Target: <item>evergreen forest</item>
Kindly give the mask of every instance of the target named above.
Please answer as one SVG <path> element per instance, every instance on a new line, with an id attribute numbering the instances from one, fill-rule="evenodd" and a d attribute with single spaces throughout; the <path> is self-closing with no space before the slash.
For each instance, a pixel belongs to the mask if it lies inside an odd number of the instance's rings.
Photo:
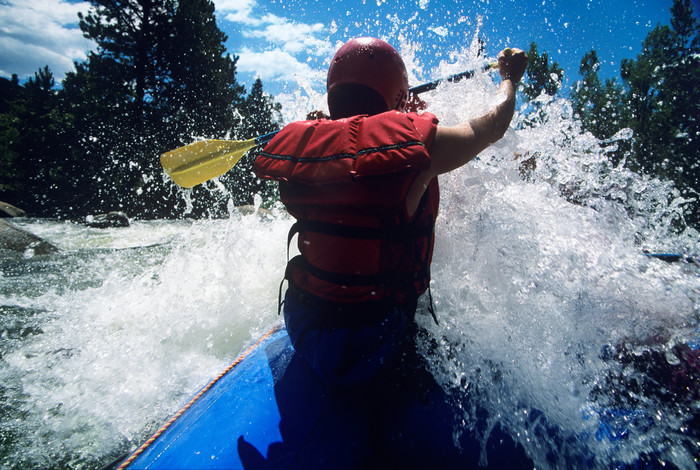
<path id="1" fill-rule="evenodd" d="M 213 3 L 209 0 L 92 0 L 90 12 L 79 17 L 82 34 L 98 45 L 57 87 L 51 70 L 45 66 L 21 86 L 16 76 L 0 80 L 0 161 L 0 200 L 21 207 L 31 216 L 71 218 L 117 210 L 139 218 L 177 217 L 185 213 L 195 217 L 217 217 L 227 213 L 228 192 L 194 188 L 189 198 L 191 208 L 163 173 L 157 157 L 164 152 L 191 142 L 193 137 L 242 139 L 279 129 L 281 123 L 280 106 L 264 93 L 262 81 L 256 80 L 248 94 L 236 78 L 236 57 L 227 53 L 224 44 L 227 38 L 216 24 Z M 251 202 L 254 193 L 269 190 L 259 182 L 250 180 L 251 159 L 243 159 L 241 167 L 220 179 L 225 186 L 235 185 L 236 177 L 245 176 L 242 190 L 231 191 L 237 206 Z"/>
<path id="2" fill-rule="evenodd" d="M 213 188 L 194 188 L 186 199 L 161 170 L 157 155 L 191 142 L 195 138 L 247 139 L 281 128 L 281 105 L 265 92 L 259 78 L 248 91 L 236 79 L 237 58 L 225 50 L 226 35 L 217 27 L 212 0 L 91 0 L 92 9 L 78 19 L 84 36 L 98 44 L 58 85 L 49 67 L 42 68 L 22 84 L 15 75 L 10 79 L 0 78 L 0 200 L 23 208 L 32 217 L 74 218 L 118 209 L 136 218 L 218 217 L 227 215 L 231 197 L 235 205 L 250 204 L 256 192 L 266 199 L 275 198 L 273 189 L 251 175 L 252 158 L 244 159 Z M 622 165 L 641 173 L 673 181 L 687 202 L 685 225 L 700 226 L 700 211 L 696 202 L 700 188 L 700 25 L 691 0 L 672 0 L 670 25 L 657 25 L 644 39 L 640 55 L 622 61 L 619 77 L 600 79 L 598 51 L 592 49 L 581 59 L 580 74 L 571 90 L 562 90 L 563 69 L 545 52 L 530 43 L 528 71 L 521 90 L 521 100 L 535 104 L 542 95 L 567 95 L 581 127 L 595 136 L 603 144 L 625 127 L 633 130 L 633 138 L 621 141 L 610 157 L 615 165 Z"/>

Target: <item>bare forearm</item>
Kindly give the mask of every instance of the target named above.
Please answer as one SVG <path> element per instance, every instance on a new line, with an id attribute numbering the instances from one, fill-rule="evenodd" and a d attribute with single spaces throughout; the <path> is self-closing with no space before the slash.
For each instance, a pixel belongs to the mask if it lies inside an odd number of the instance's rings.
<path id="1" fill-rule="evenodd" d="M 506 99 L 500 103 L 484 116 L 474 119 L 469 123 L 475 135 L 479 137 L 477 147 L 481 147 L 480 151 L 502 138 L 509 126 L 515 111 L 515 86 L 511 79 L 506 79 L 501 82 L 499 89 L 499 94 L 506 94 Z"/>
<path id="2" fill-rule="evenodd" d="M 471 120 L 466 123 L 457 126 L 445 128 L 439 128 L 435 143 L 431 152 L 433 162 L 431 172 L 433 176 L 453 170 L 469 162 L 491 144 L 502 138 L 509 126 L 515 109 L 515 87 L 511 80 L 503 80 L 498 90 L 498 94 L 505 94 L 506 98 L 485 115 Z"/>
<path id="3" fill-rule="evenodd" d="M 499 53 L 499 69 L 502 80 L 498 91 L 499 95 L 505 94 L 505 98 L 489 112 L 483 116 L 453 127 L 439 127 L 436 136 L 431 152 L 431 166 L 426 175 L 426 179 L 455 169 L 469 162 L 487 147 L 503 137 L 509 126 L 515 111 L 516 97 L 516 87 L 522 77 L 527 65 L 527 58 L 521 49 L 507 49 Z"/>

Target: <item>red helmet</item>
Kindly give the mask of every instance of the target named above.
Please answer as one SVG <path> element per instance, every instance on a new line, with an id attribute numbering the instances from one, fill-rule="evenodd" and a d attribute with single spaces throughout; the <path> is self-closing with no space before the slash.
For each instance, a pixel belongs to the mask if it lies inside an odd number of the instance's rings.
<path id="1" fill-rule="evenodd" d="M 330 95 L 338 85 L 349 84 L 355 84 L 367 86 L 381 95 L 390 110 L 404 110 L 408 95 L 408 80 L 405 65 L 398 51 L 385 41 L 376 38 L 364 37 L 350 40 L 337 51 L 330 64 L 327 77 L 327 90 Z"/>

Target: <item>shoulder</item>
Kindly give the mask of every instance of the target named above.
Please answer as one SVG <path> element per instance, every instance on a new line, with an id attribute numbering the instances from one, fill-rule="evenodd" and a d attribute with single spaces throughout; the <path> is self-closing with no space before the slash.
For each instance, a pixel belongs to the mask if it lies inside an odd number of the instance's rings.
<path id="1" fill-rule="evenodd" d="M 389 111 L 373 116 L 366 116 L 364 126 L 369 133 L 376 134 L 389 141 L 418 140 L 424 144 L 428 150 L 432 145 L 435 138 L 438 126 L 438 119 L 434 114 L 426 112 L 420 113 L 411 112 L 407 113 L 396 111 Z"/>
<path id="2" fill-rule="evenodd" d="M 420 138 L 429 149 L 432 145 L 437 133 L 439 120 L 437 118 L 434 114 L 427 112 L 420 113 L 405 113 L 405 116 L 413 123 Z"/>
<path id="3" fill-rule="evenodd" d="M 389 111 L 375 115 L 360 115 L 347 118 L 333 120 L 325 119 L 292 122 L 284 127 L 267 146 L 266 150 L 276 149 L 280 146 L 285 147 L 290 144 L 290 139 L 295 142 L 294 146 L 304 145 L 311 140 L 363 142 L 367 144 L 384 144 L 393 142 L 412 141 L 419 140 L 429 149 L 432 145 L 438 129 L 438 119 L 434 114 L 426 112 L 418 113 L 406 113 L 395 111 Z"/>

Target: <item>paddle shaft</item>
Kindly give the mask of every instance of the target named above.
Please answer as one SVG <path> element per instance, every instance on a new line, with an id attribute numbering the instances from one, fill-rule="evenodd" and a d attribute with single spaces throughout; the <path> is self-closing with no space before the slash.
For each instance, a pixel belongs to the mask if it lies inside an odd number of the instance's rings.
<path id="1" fill-rule="evenodd" d="M 477 73 L 473 70 L 451 75 L 445 78 L 439 79 L 426 83 L 409 88 L 409 93 L 417 95 L 429 91 L 436 89 L 443 81 L 452 82 L 457 82 L 464 79 L 472 78 Z M 497 67 L 497 64 L 487 64 L 482 69 L 482 71 L 488 71 Z"/>
<path id="2" fill-rule="evenodd" d="M 457 82 L 466 79 L 472 78 L 476 73 L 474 70 L 470 70 L 451 75 L 447 77 L 438 79 L 409 88 L 409 94 L 416 95 L 429 91 L 435 90 L 442 82 Z M 262 145 L 268 143 L 280 131 L 274 131 L 255 138 L 255 142 L 256 146 Z M 482 71 L 487 71 L 496 67 L 494 64 L 487 64 L 482 69 Z"/>
<path id="3" fill-rule="evenodd" d="M 218 140 L 214 139 L 197 141 L 161 155 L 160 161 L 165 171 L 175 183 L 187 189 L 221 175 L 228 171 L 251 149 L 268 143 L 280 131 L 275 131 L 249 140 L 237 141 Z M 435 89 L 444 81 L 455 82 L 472 77 L 477 73 L 474 71 L 466 71 L 410 88 L 408 93 L 415 95 Z M 489 64 L 482 69 L 485 70 L 495 68 L 494 64 Z"/>

